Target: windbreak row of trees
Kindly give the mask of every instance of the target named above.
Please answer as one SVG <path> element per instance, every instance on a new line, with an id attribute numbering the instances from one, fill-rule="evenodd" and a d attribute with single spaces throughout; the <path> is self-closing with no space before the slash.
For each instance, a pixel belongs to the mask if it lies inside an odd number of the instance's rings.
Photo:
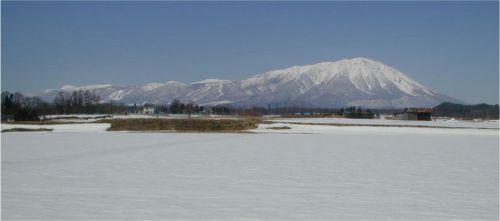
<path id="1" fill-rule="evenodd" d="M 236 114 L 250 116 L 256 116 L 263 115 L 267 114 L 267 109 L 260 107 L 252 107 L 248 108 L 242 107 L 234 107 L 221 105 L 215 106 L 206 107 L 199 105 L 195 104 L 191 102 L 184 103 L 177 99 L 175 99 L 168 105 L 155 105 L 157 112 L 162 113 L 181 114 L 204 113 L 208 113 L 220 115 L 229 115 Z M 135 105 L 131 107 L 129 112 L 134 113 L 140 113 L 142 107 Z M 146 106 L 149 104 L 145 104 Z"/>
<path id="2" fill-rule="evenodd" d="M 1 99 L 2 120 L 9 119 L 13 119 L 17 121 L 35 121 L 40 119 L 40 116 L 48 115 L 65 114 L 122 114 L 127 112 L 127 107 L 123 105 L 118 105 L 110 103 L 100 103 L 100 97 L 96 95 L 92 92 L 87 90 L 80 90 L 68 93 L 59 92 L 55 97 L 52 103 L 45 102 L 41 98 L 37 97 L 24 96 L 20 93 L 11 93 L 7 91 L 2 92 Z"/>
<path id="3" fill-rule="evenodd" d="M 120 104 L 106 103 L 102 103 L 99 96 L 88 90 L 78 90 L 71 93 L 65 93 L 61 91 L 57 93 L 52 103 L 46 102 L 38 97 L 25 96 L 18 92 L 14 93 L 7 91 L 2 92 L 1 102 L 2 114 L 2 120 L 13 119 L 16 121 L 35 121 L 40 120 L 40 116 L 53 115 L 76 114 L 117 114 L 140 113 L 143 108 L 136 105 L 131 107 Z M 200 113 L 205 111 L 205 107 L 190 102 L 184 103 L 176 99 L 168 105 L 155 105 L 157 111 L 162 113 L 185 114 Z M 250 110 L 244 109 L 245 110 L 223 106 L 210 107 L 210 113 L 217 114 L 233 114 L 242 112 L 245 113 L 253 113 L 251 108 Z"/>
<path id="4" fill-rule="evenodd" d="M 26 121 L 38 120 L 39 113 L 40 113 L 49 108 L 47 103 L 36 97 L 26 97 L 19 93 L 11 93 L 7 91 L 1 93 L 2 104 L 1 102 L 2 119 L 7 118 L 12 118 L 15 120 L 28 120 Z"/>
<path id="5" fill-rule="evenodd" d="M 443 103 L 433 108 L 433 115 L 439 117 L 451 117 L 463 119 L 473 119 L 477 118 L 486 119 L 499 119 L 499 104 L 492 105 L 484 104 L 470 105 L 466 105 L 450 103 Z"/>
<path id="6" fill-rule="evenodd" d="M 42 115 L 65 114 L 123 114 L 127 113 L 127 106 L 122 104 L 106 103 L 99 102 L 101 101 L 100 96 L 98 96 L 89 90 L 78 90 L 71 93 L 66 93 L 59 91 L 50 105 L 50 111 L 41 113 Z"/>
<path id="7" fill-rule="evenodd" d="M 53 103 L 52 103 L 56 113 L 64 114 L 87 113 L 96 113 L 99 105 L 100 97 L 96 95 L 88 90 L 80 90 L 70 93 L 72 94 L 67 94 L 61 91 L 58 92 L 54 99 Z"/>
<path id="8" fill-rule="evenodd" d="M 345 109 L 343 108 L 339 109 L 336 113 L 338 115 L 348 118 L 367 119 L 373 119 L 375 115 L 371 110 L 367 108 L 368 109 L 363 110 L 361 107 L 357 107 L 357 108 L 353 106 L 354 107 L 349 107 Z"/>
<path id="9" fill-rule="evenodd" d="M 165 112 L 177 114 L 186 113 L 188 114 L 195 113 L 203 112 L 204 111 L 204 107 L 203 106 L 199 106 L 190 102 L 189 102 L 186 104 L 185 104 L 181 102 L 177 99 L 174 99 L 168 107 L 168 110 Z"/>

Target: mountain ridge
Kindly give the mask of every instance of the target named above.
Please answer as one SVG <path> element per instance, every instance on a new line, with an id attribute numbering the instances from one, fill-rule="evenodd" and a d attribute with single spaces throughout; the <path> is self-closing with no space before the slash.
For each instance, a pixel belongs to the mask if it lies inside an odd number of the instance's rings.
<path id="1" fill-rule="evenodd" d="M 174 98 L 185 102 L 190 101 L 203 105 L 229 104 L 236 106 L 262 106 L 284 104 L 295 105 L 299 103 L 313 107 L 333 107 L 360 106 L 374 108 L 395 108 L 421 106 L 426 107 L 431 107 L 443 102 L 462 102 L 454 98 L 439 93 L 417 82 L 398 70 L 373 59 L 359 57 L 355 58 L 323 62 L 309 65 L 293 66 L 287 68 L 268 71 L 242 80 L 207 79 L 186 84 L 178 81 L 170 81 L 163 83 L 148 83 L 143 85 L 127 86 L 115 86 L 107 84 L 80 86 L 66 85 L 59 89 L 52 89 L 46 90 L 39 95 L 44 99 L 50 101 L 59 91 L 68 92 L 81 89 L 91 90 L 101 97 L 102 102 L 115 102 L 129 104 L 138 103 L 169 104 Z"/>

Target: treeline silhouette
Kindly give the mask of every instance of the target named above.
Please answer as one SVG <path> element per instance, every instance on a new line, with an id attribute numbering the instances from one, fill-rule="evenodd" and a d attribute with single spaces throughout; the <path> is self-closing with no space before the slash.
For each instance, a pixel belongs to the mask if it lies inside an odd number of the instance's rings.
<path id="1" fill-rule="evenodd" d="M 464 119 L 474 119 L 478 118 L 485 119 L 499 119 L 499 104 L 492 105 L 486 104 L 466 105 L 451 103 L 443 103 L 433 108 L 433 116 L 440 117 L 450 117 Z"/>
<path id="2" fill-rule="evenodd" d="M 48 108 L 48 104 L 37 97 L 26 97 L 19 93 L 11 93 L 7 91 L 1 93 L 2 104 L 1 102 L 2 119 L 12 118 L 17 121 L 25 120 L 28 121 L 38 120 L 38 117 L 41 112 L 44 112 L 40 110 Z"/>
<path id="3" fill-rule="evenodd" d="M 357 107 L 352 106 L 345 109 L 343 108 L 339 109 L 335 114 L 347 118 L 366 119 L 372 119 L 375 117 L 375 113 L 373 113 L 371 109 L 367 108 L 363 110 L 362 107 Z"/>
<path id="4" fill-rule="evenodd" d="M 1 97 L 2 101 L 1 105 L 2 115 L 2 120 L 8 119 L 12 119 L 16 121 L 34 121 L 39 120 L 40 116 L 61 114 L 120 114 L 127 113 L 127 106 L 121 104 L 105 103 L 100 103 L 100 97 L 95 95 L 93 92 L 86 90 L 80 90 L 69 93 L 59 92 L 55 97 L 52 103 L 45 102 L 40 97 L 35 97 L 25 96 L 18 92 L 14 93 L 7 91 L 2 92 Z"/>
<path id="5" fill-rule="evenodd" d="M 251 107 L 253 108 L 235 108 L 228 106 L 215 106 L 211 107 L 207 110 L 204 106 L 198 105 L 191 102 L 184 103 L 175 98 L 170 104 L 157 105 L 149 104 L 128 106 L 123 104 L 109 103 L 102 103 L 100 97 L 90 90 L 78 90 L 70 93 L 60 91 L 55 96 L 52 103 L 46 102 L 38 97 L 25 96 L 18 92 L 12 93 L 8 91 L 3 91 L 1 97 L 1 102 L 2 120 L 12 119 L 16 121 L 36 121 L 40 120 L 40 116 L 55 115 L 80 114 L 123 114 L 134 113 L 141 114 L 144 106 L 154 107 L 155 114 L 165 114 L 167 113 L 176 114 L 209 113 L 223 115 L 234 114 L 251 115 L 253 116 L 265 114 L 266 110 L 263 108 Z"/>
<path id="6" fill-rule="evenodd" d="M 331 115 L 342 116 L 348 118 L 373 118 L 379 114 L 396 114 L 401 113 L 401 110 L 395 109 L 372 109 L 358 107 L 338 108 L 318 108 L 298 106 L 285 106 L 272 108 L 269 104 L 267 108 L 254 106 L 250 107 L 235 107 L 227 105 L 219 105 L 207 107 L 195 104 L 191 102 L 184 103 L 175 98 L 170 104 L 149 104 L 128 106 L 123 104 L 109 103 L 101 102 L 101 98 L 93 92 L 89 90 L 79 90 L 67 93 L 61 91 L 57 93 L 51 104 L 38 97 L 25 96 L 18 92 L 14 93 L 7 91 L 2 92 L 1 97 L 1 102 L 2 120 L 11 119 L 18 121 L 35 121 L 40 119 L 40 116 L 53 115 L 78 114 L 114 114 L 143 113 L 143 107 L 146 106 L 154 107 L 154 114 L 184 114 L 205 113 L 223 115 L 257 116 L 268 115 L 281 115 L 285 116 L 298 115 L 306 116 L 311 115 Z M 498 104 L 494 105 L 483 104 L 471 105 L 466 105 L 450 103 L 443 103 L 433 108 L 433 116 L 440 117 L 451 117 L 463 119 L 472 119 L 476 118 L 491 119 L 499 119 L 499 108 Z"/>

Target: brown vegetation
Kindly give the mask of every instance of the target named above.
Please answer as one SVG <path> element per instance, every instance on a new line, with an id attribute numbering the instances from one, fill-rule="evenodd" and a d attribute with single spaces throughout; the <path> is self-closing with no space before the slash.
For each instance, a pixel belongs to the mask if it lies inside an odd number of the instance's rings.
<path id="1" fill-rule="evenodd" d="M 282 126 L 280 127 L 268 127 L 267 129 L 279 130 L 292 129 L 290 127 L 286 126 Z"/>
<path id="2" fill-rule="evenodd" d="M 5 129 L 1 131 L 2 133 L 7 132 L 30 132 L 47 131 L 53 131 L 53 129 L 45 128 L 13 128 L 9 129 Z"/>
<path id="3" fill-rule="evenodd" d="M 258 124 L 261 120 L 257 118 L 245 118 L 243 119 L 118 119 L 100 120 L 99 123 L 110 123 L 111 127 L 107 130 L 112 131 L 166 131 L 189 132 L 234 132 L 256 128 Z"/>

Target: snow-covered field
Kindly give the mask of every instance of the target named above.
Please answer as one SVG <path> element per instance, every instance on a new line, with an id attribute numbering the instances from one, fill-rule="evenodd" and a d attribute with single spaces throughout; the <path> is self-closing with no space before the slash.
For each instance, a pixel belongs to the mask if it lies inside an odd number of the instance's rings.
<path id="1" fill-rule="evenodd" d="M 498 220 L 499 204 L 498 130 L 371 127 L 343 127 L 277 124 L 271 126 L 290 125 L 290 130 L 271 130 L 268 123 L 254 130 L 258 134 L 174 133 L 74 132 L 66 133 L 40 132 L 2 133 L 2 219 L 204 219 L 385 219 L 438 220 L 461 219 L 485 219 Z"/>
<path id="2" fill-rule="evenodd" d="M 1 124 L 1 130 L 17 128 L 38 129 L 43 128 L 48 129 L 52 129 L 53 131 L 51 132 L 105 132 L 108 127 L 109 129 L 110 125 L 109 123 L 86 123 L 84 124 L 65 124 L 45 125 L 41 125 L 19 124 Z"/>
<path id="3" fill-rule="evenodd" d="M 484 128 L 499 129 L 499 120 L 472 121 L 458 120 L 444 120 L 422 121 L 411 121 L 397 120 L 375 119 L 359 119 L 337 118 L 279 118 L 270 120 L 274 122 L 295 123 L 300 123 L 323 124 L 343 124 L 366 125 L 384 125 L 417 126 L 442 127 L 472 128 Z"/>
<path id="4" fill-rule="evenodd" d="M 426 128 L 404 127 L 386 127 L 362 126 L 343 126 L 317 125 L 298 124 L 288 123 L 274 123 L 272 124 L 261 124 L 255 129 L 250 130 L 248 131 L 259 133 L 275 133 L 298 134 L 332 134 L 339 135 L 344 134 L 348 135 L 357 134 L 387 135 L 389 134 L 394 135 L 399 135 L 408 136 L 420 134 L 427 135 L 483 135 L 498 136 L 500 131 L 496 129 L 461 128 Z M 291 129 L 272 129 L 277 127 L 287 127 Z"/>

